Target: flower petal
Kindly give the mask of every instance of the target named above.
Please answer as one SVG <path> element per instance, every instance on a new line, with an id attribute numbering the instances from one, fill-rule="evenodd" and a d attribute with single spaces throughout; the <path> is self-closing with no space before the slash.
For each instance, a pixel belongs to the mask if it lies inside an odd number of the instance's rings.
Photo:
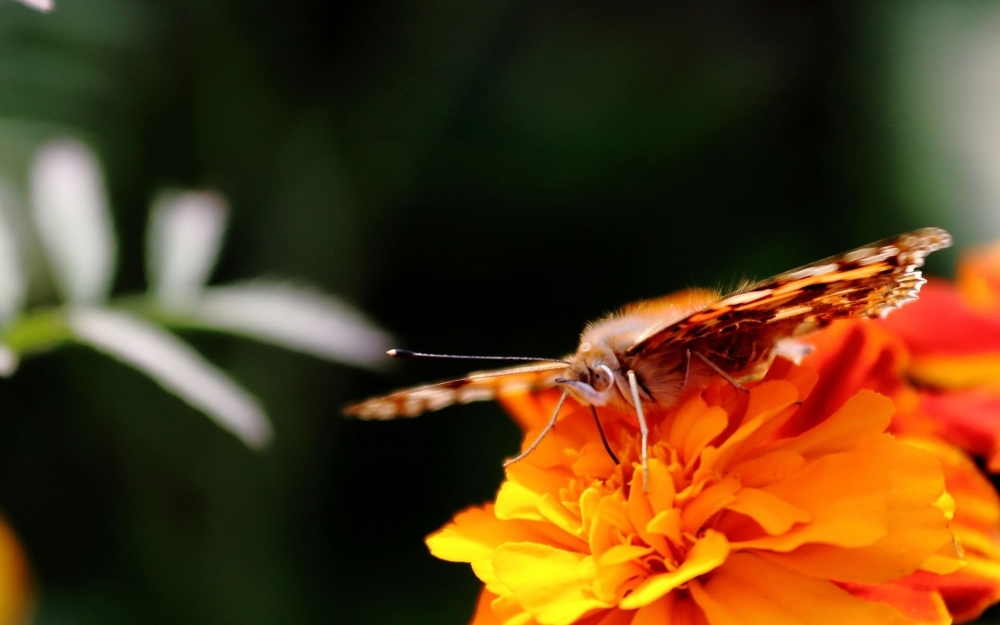
<path id="1" fill-rule="evenodd" d="M 28 561 L 16 534 L 4 521 L 0 519 L 0 623 L 12 625 L 29 622 L 29 617 L 32 610 L 32 584 Z"/>
<path id="2" fill-rule="evenodd" d="M 904 307 L 880 322 L 902 338 L 912 353 L 918 357 L 933 355 L 967 355 L 981 353 L 1000 353 L 1000 325 L 994 317 L 981 314 L 969 309 L 956 289 L 943 281 L 931 280 L 922 288 L 920 300 L 912 305 Z M 931 323 L 934 331 L 927 331 Z"/>
<path id="3" fill-rule="evenodd" d="M 247 445 L 260 448 L 268 444 L 272 434 L 272 428 L 257 400 L 189 346 L 165 330 L 125 313 L 108 309 L 74 307 L 68 312 L 68 323 L 79 341 L 111 356 L 145 373 L 166 390 L 176 395 L 195 408 L 202 411 L 219 425 L 241 438 Z"/>
<path id="4" fill-rule="evenodd" d="M 57 285 L 68 300 L 75 303 L 94 304 L 106 298 L 111 288 L 116 264 L 117 246 L 102 175 L 97 159 L 87 146 L 75 140 L 61 139 L 46 144 L 39 148 L 32 165 L 31 178 L 32 213 L 40 238 L 47 253 Z"/>
<path id="5" fill-rule="evenodd" d="M 936 427 L 935 432 L 973 454 L 987 457 L 1000 449 L 1000 393 L 988 392 L 981 388 L 941 393 L 921 393 L 919 408 L 921 413 L 932 418 Z"/>
<path id="6" fill-rule="evenodd" d="M 638 609 L 630 625 L 709 625 L 703 612 L 689 599 L 677 599 L 676 595 L 672 593 L 665 595 L 659 599 Z"/>
<path id="7" fill-rule="evenodd" d="M 202 289 L 190 313 L 191 322 L 199 327 L 240 335 L 325 359 L 368 368 L 384 368 L 388 360 L 384 355 L 391 342 L 389 335 L 358 311 L 335 297 L 309 288 L 292 284 L 258 280 L 252 282 Z M 173 285 L 172 297 L 183 297 L 185 285 Z"/>
<path id="8" fill-rule="evenodd" d="M 883 583 L 870 585 L 853 583 L 841 583 L 841 587 L 848 591 L 853 595 L 868 601 L 886 603 L 896 608 L 908 618 L 910 622 L 933 625 L 950 625 L 952 621 L 952 616 L 940 595 L 934 590 L 917 589 L 898 584 Z"/>
<path id="9" fill-rule="evenodd" d="M 821 457 L 805 466 L 803 470 L 766 488 L 769 492 L 812 515 L 811 522 L 798 526 L 779 536 L 766 536 L 733 544 L 735 549 L 764 549 L 787 552 L 809 542 L 821 542 L 847 547 L 857 547 L 869 545 L 884 536 L 888 529 L 887 508 L 890 484 L 888 476 L 879 472 L 885 467 L 877 458 L 861 453 L 841 453 Z"/>
<path id="10" fill-rule="evenodd" d="M 861 438 L 883 433 L 888 426 L 895 408 L 891 400 L 884 396 L 868 390 L 862 390 L 852 397 L 838 410 L 823 422 L 794 438 L 780 442 L 780 448 L 798 453 L 804 456 L 834 453 L 853 448 Z"/>
<path id="11" fill-rule="evenodd" d="M 819 541 L 827 544 L 803 544 L 788 553 L 760 553 L 763 557 L 805 575 L 835 580 L 877 583 L 898 579 L 916 570 L 939 550 L 953 545 L 946 514 L 934 505 L 944 490 L 944 478 L 939 464 L 933 456 L 925 451 L 901 444 L 885 435 L 864 442 L 858 451 L 877 461 L 869 469 L 875 473 L 887 476 L 886 504 L 884 534 L 868 544 Z M 791 530 L 789 538 L 798 532 Z M 829 496 L 839 497 L 832 491 Z"/>
<path id="12" fill-rule="evenodd" d="M 492 608 L 492 604 L 498 597 L 484 588 L 480 593 L 476 605 L 474 614 L 470 625 L 503 625 L 501 620 L 497 618 Z"/>
<path id="13" fill-rule="evenodd" d="M 595 564 L 592 557 L 541 544 L 529 543 L 505 543 L 496 550 L 493 560 L 493 566 L 497 576 L 511 591 L 525 611 L 531 614 L 541 625 L 568 625 L 593 610 L 610 607 L 612 603 L 598 599 L 589 589 L 596 576 Z"/>
<path id="14" fill-rule="evenodd" d="M 690 583 L 689 592 L 713 625 L 735 624 L 798 625 L 805 622 L 814 625 L 841 625 L 848 623 L 855 625 L 901 625 L 911 623 L 908 619 L 888 605 L 858 599 L 829 581 L 801 576 L 750 553 L 738 553 L 732 555 L 725 563 L 713 572 L 707 583 Z"/>
<path id="15" fill-rule="evenodd" d="M 153 202 L 147 236 L 147 262 L 148 282 L 161 304 L 168 308 L 186 309 L 195 304 L 217 261 L 228 216 L 228 208 L 225 200 L 220 194 L 209 192 L 161 193 Z"/>
<path id="16" fill-rule="evenodd" d="M 539 535 L 523 523 L 499 521 L 494 514 L 492 503 L 481 508 L 475 507 L 458 513 L 451 523 L 428 536 L 425 541 L 432 555 L 444 560 L 458 562 L 470 562 L 491 558 L 495 548 L 506 542 L 520 542 L 540 539 Z"/>
<path id="17" fill-rule="evenodd" d="M 968 354 L 957 356 L 937 355 L 914 358 L 908 372 L 917 381 L 925 385 L 937 388 L 958 389 L 977 387 L 995 392 L 1000 391 L 1000 351 L 991 353 Z"/>
<path id="18" fill-rule="evenodd" d="M 764 490 L 752 488 L 742 488 L 735 496 L 734 501 L 728 505 L 727 509 L 748 516 L 760 525 L 765 532 L 771 535 L 777 535 L 788 531 L 794 524 L 807 522 L 811 520 L 812 516 L 809 512 L 791 504 L 771 493 Z"/>
<path id="19" fill-rule="evenodd" d="M 994 487 L 969 457 L 956 447 L 935 439 L 924 438 L 919 440 L 907 439 L 910 444 L 918 445 L 933 454 L 943 468 L 948 491 L 954 497 L 955 513 L 950 525 L 956 540 L 964 551 L 964 567 L 953 573 L 941 575 L 920 571 L 900 582 L 912 587 L 935 590 L 941 593 L 952 615 L 960 622 L 975 619 L 989 606 L 1000 600 L 1000 500 Z"/>
<path id="20" fill-rule="evenodd" d="M 650 576 L 645 580 L 620 602 L 621 609 L 635 609 L 652 603 L 675 588 L 715 569 L 723 563 L 729 555 L 729 544 L 723 534 L 707 529 L 705 533 L 690 549 L 684 562 L 674 571 Z"/>
<path id="21" fill-rule="evenodd" d="M 956 272 L 956 285 L 963 299 L 972 310 L 984 314 L 993 314 L 1000 313 L 1000 242 L 991 245 L 965 250 Z"/>

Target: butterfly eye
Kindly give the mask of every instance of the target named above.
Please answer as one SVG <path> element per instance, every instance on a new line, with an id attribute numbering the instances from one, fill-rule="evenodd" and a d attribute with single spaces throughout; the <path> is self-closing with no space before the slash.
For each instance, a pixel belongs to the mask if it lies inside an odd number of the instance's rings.
<path id="1" fill-rule="evenodd" d="M 613 375 L 609 367 L 605 365 L 599 365 L 592 370 L 592 376 L 591 385 L 594 390 L 598 392 L 603 392 L 609 388 L 613 379 Z"/>

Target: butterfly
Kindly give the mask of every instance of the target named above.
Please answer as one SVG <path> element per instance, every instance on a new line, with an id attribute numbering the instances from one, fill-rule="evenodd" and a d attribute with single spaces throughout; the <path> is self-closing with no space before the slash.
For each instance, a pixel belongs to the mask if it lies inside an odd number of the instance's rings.
<path id="1" fill-rule="evenodd" d="M 712 375 L 720 375 L 741 389 L 741 381 L 758 377 L 789 341 L 820 329 L 839 319 L 881 317 L 917 297 L 924 280 L 919 270 L 928 254 L 950 246 L 953 238 L 940 228 L 925 228 L 877 242 L 742 287 L 727 294 L 698 288 L 651 300 L 635 302 L 585 327 L 575 353 L 565 358 L 470 374 L 463 378 L 406 389 L 346 407 L 345 414 L 364 419 L 388 419 L 410 417 L 458 403 L 493 399 L 505 395 L 559 387 L 563 392 L 552 417 L 532 444 L 504 466 L 528 456 L 554 425 L 563 404 L 568 397 L 591 407 L 607 406 L 636 414 L 642 439 L 641 450 L 642 467 L 646 478 L 648 430 L 645 414 L 650 408 L 671 408 L 685 391 L 705 384 Z M 421 355 L 392 349 L 390 356 Z"/>

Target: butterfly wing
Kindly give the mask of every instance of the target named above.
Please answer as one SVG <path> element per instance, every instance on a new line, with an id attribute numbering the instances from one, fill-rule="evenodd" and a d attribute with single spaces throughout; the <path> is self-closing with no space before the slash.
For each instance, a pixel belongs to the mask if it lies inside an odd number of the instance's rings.
<path id="1" fill-rule="evenodd" d="M 916 298 L 924 281 L 919 270 L 928 254 L 951 245 L 951 236 L 940 228 L 926 228 L 875 243 L 801 267 L 740 289 L 675 322 L 654 327 L 643 334 L 626 352 L 629 357 L 642 358 L 663 349 L 682 347 L 698 351 L 729 372 L 764 359 L 778 340 L 799 335 L 821 328 L 838 319 L 881 316 Z"/>
<path id="2" fill-rule="evenodd" d="M 554 381 L 568 366 L 563 362 L 551 362 L 472 373 L 463 378 L 401 390 L 388 395 L 372 398 L 345 408 L 345 414 L 363 419 L 389 420 L 399 417 L 414 417 L 426 412 L 438 410 L 454 404 L 490 400 L 504 395 L 542 390 L 554 386 Z"/>

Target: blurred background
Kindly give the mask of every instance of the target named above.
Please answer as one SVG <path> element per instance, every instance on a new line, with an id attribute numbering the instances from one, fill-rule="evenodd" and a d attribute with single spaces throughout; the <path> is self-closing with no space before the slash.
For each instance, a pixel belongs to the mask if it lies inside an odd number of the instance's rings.
<path id="1" fill-rule="evenodd" d="M 958 248 L 1000 237 L 1000 3 L 934 1 L 786 3 L 508 2 L 503 0 L 346 3 L 242 0 L 61 0 L 49 14 L 6 0 L 0 3 L 0 169 L 14 220 L 23 219 L 32 156 L 45 141 L 66 136 L 85 142 L 100 160 L 119 246 L 112 291 L 117 297 L 146 290 L 145 241 L 150 202 L 162 188 L 213 189 L 229 199 L 230 224 L 212 283 L 263 276 L 300 279 L 353 304 L 406 348 L 453 353 L 560 356 L 574 349 L 584 323 L 624 303 L 694 285 L 733 285 L 746 276 L 761 278 L 884 237 L 931 224 L 953 231 Z M 272 444 L 257 452 L 132 368 L 77 345 L 25 359 L 14 376 L 0 381 L 0 509 L 23 543 L 37 587 L 36 623 L 463 623 L 469 618 L 480 585 L 467 566 L 431 559 L 422 540 L 462 508 L 492 499 L 502 476 L 500 462 L 517 451 L 520 433 L 496 405 L 469 405 L 408 421 L 372 423 L 343 420 L 342 405 L 395 387 L 465 373 L 467 364 L 407 361 L 374 372 L 212 332 L 180 332 L 183 339 L 258 398 L 273 424 Z M 43 270 L 28 290 L 28 307 L 59 303 Z M 931 258 L 930 272 L 947 275 L 955 260 L 954 248 Z M 25 263 L 41 263 L 33 241 L 23 240 Z"/>

